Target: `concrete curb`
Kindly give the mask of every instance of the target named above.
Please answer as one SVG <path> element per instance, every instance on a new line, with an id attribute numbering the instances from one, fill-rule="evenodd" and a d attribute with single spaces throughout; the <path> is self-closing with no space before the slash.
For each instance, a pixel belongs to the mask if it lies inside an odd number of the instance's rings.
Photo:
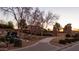
<path id="1" fill-rule="evenodd" d="M 67 46 L 57 49 L 56 51 L 64 51 L 65 49 L 65 51 L 70 48 L 75 47 L 73 46 L 79 45 L 79 42 L 75 42 L 77 43 L 73 43 Z"/>

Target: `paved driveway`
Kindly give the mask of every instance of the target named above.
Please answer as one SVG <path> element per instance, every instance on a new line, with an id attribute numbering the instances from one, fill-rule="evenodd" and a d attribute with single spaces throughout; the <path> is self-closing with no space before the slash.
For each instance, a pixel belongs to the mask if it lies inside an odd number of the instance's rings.
<path id="1" fill-rule="evenodd" d="M 50 41 L 56 37 L 49 37 L 51 38 L 47 38 L 43 39 L 36 43 L 30 46 L 18 49 L 12 50 L 13 51 L 55 51 L 57 48 L 56 47 L 49 44 Z"/>
<path id="2" fill-rule="evenodd" d="M 48 45 L 50 44 L 44 43 L 40 43 L 36 45 L 28 48 L 20 49 L 17 51 L 52 51 L 56 49 L 55 47 Z"/>

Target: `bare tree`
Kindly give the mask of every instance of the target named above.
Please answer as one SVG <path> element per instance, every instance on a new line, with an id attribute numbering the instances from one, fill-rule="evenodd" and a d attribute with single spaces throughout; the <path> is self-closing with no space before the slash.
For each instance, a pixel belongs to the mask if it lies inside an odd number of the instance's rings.
<path id="1" fill-rule="evenodd" d="M 59 19 L 59 16 L 55 14 L 51 13 L 53 12 L 48 12 L 45 18 L 46 27 L 47 29 L 48 24 L 53 23 L 55 23 L 53 22 Z"/>
<path id="2" fill-rule="evenodd" d="M 36 8 L 32 15 L 33 20 L 33 24 L 35 24 L 35 25 L 39 22 L 40 18 L 40 12 L 39 8 Z"/>
<path id="3" fill-rule="evenodd" d="M 45 15 L 44 11 L 41 11 L 39 8 L 36 8 L 35 10 L 33 10 L 33 12 L 30 11 L 33 9 L 32 7 L 1 7 L 0 10 L 4 12 L 5 15 L 8 14 L 9 15 L 9 14 L 12 15 L 17 22 L 18 28 L 22 29 L 22 28 L 27 27 L 25 25 L 27 25 L 27 24 L 25 24 L 26 23 L 26 20 L 29 24 L 32 24 L 32 25 L 37 25 L 43 28 L 45 26 L 45 23 L 46 23 L 46 28 L 48 26 L 48 24 L 53 23 L 56 20 L 59 19 L 59 16 L 56 15 L 57 15 L 52 13 L 52 12 L 48 12 L 47 15 Z M 24 22 L 24 23 L 23 23 Z M 25 25 L 24 25 L 25 24 Z M 24 25 L 24 26 L 23 25 Z M 22 26 L 23 26 L 23 27 Z"/>
<path id="4" fill-rule="evenodd" d="M 34 8 L 36 9 L 32 12 L 30 20 L 28 20 L 29 24 L 34 25 L 41 26 L 39 27 L 44 27 L 44 21 L 45 23 L 44 16 L 44 11 L 40 11 L 40 9 L 38 8 Z"/>
<path id="5" fill-rule="evenodd" d="M 21 30 L 25 30 L 27 26 L 26 21 L 25 19 L 21 19 L 19 23 L 19 25 Z"/>
<path id="6" fill-rule="evenodd" d="M 1 7 L 0 10 L 4 12 L 4 14 L 11 14 L 17 22 L 18 26 L 18 28 L 20 28 L 19 24 L 20 20 L 25 19 L 25 20 L 29 18 L 32 8 L 30 7 Z"/>
<path id="7" fill-rule="evenodd" d="M 41 13 L 40 11 L 40 16 L 39 20 L 40 18 L 40 23 L 41 27 L 44 27 L 45 21 L 44 15 L 45 17 L 44 12 L 43 10 Z"/>
<path id="8" fill-rule="evenodd" d="M 55 21 L 59 19 L 59 16 L 55 14 L 51 13 L 53 12 L 49 12 L 46 14 L 45 15 L 44 11 L 42 11 L 38 8 L 36 8 L 33 12 L 31 16 L 31 20 L 30 18 L 29 23 L 33 25 L 37 25 L 43 28 L 46 26 L 46 29 L 50 23 L 54 23 Z M 45 26 L 45 24 L 46 24 L 46 25 Z"/>

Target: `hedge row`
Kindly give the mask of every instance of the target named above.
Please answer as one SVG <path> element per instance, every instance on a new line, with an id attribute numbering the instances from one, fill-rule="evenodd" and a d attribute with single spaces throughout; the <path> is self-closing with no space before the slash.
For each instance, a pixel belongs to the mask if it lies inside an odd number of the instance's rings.
<path id="1" fill-rule="evenodd" d="M 79 39 L 67 39 L 63 40 L 59 40 L 60 45 L 61 44 L 65 44 L 74 42 L 79 41 Z"/>

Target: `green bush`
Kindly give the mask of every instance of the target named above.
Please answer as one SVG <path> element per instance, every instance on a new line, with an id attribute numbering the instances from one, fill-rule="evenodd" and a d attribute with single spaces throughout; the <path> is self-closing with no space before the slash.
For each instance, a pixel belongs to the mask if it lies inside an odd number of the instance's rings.
<path id="1" fill-rule="evenodd" d="M 14 41 L 14 38 L 11 38 L 9 42 L 10 44 L 14 43 L 15 39 Z"/>

